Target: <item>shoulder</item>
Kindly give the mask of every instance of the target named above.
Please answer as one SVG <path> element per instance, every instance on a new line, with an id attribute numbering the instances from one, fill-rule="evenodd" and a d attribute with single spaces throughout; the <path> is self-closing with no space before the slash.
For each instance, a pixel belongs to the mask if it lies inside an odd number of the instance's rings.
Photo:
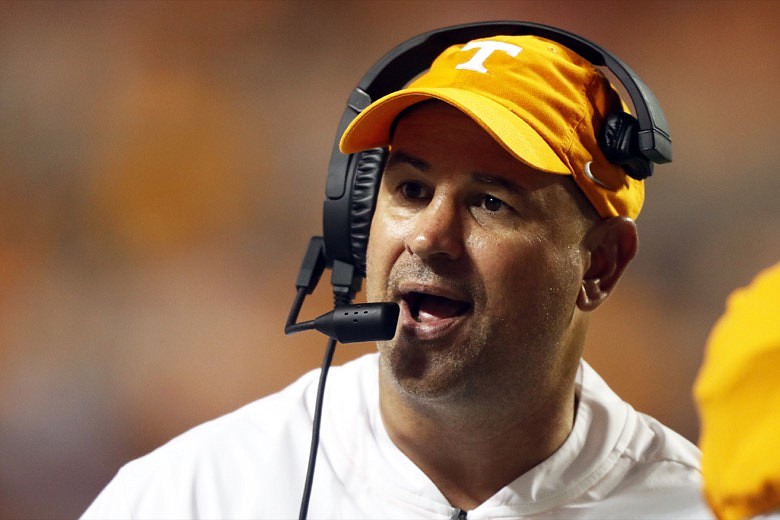
<path id="1" fill-rule="evenodd" d="M 178 436 L 151 452 L 123 466 L 86 512 L 83 518 L 157 518 L 257 516 L 262 512 L 278 517 L 296 515 L 299 496 L 289 490 L 301 488 L 305 476 L 319 370 L 312 370 L 282 390 L 220 417 L 202 424 Z M 371 366 L 372 359 L 360 359 L 341 367 L 333 367 L 329 379 L 333 392 L 347 393 Z"/>
<path id="2" fill-rule="evenodd" d="M 587 363 L 583 362 L 579 390 L 582 407 L 592 416 L 590 428 L 604 433 L 598 437 L 608 438 L 613 450 L 639 466 L 656 463 L 668 463 L 679 466 L 684 473 L 700 474 L 700 451 L 693 443 L 652 417 L 637 411 L 628 403 L 622 400 Z"/>
<path id="3" fill-rule="evenodd" d="M 256 401 L 223 416 L 194 427 L 147 454 L 124 465 L 84 514 L 83 518 L 194 518 L 208 511 L 215 517 L 228 516 L 225 507 L 234 507 L 236 492 L 247 485 L 247 480 L 254 482 L 263 477 L 258 468 L 276 469 L 282 456 L 297 457 L 291 448 L 310 424 L 305 404 L 305 395 L 315 376 L 310 372 L 282 391 Z"/>
<path id="4" fill-rule="evenodd" d="M 598 506 L 611 514 L 618 511 L 630 516 L 642 513 L 654 518 L 711 518 L 711 514 L 703 501 L 701 491 L 700 451 L 693 443 L 652 417 L 637 411 L 613 392 L 591 367 L 583 363 L 582 386 L 582 399 L 593 415 L 592 429 L 600 432 L 596 437 L 610 438 L 611 457 L 613 461 L 610 471 L 605 472 L 598 486 L 603 492 L 603 502 Z"/>

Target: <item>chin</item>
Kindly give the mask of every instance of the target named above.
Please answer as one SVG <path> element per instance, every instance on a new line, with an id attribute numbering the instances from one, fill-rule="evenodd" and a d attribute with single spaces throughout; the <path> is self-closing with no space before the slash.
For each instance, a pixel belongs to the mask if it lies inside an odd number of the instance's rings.
<path id="1" fill-rule="evenodd" d="M 381 360 L 380 367 L 402 394 L 408 397 L 424 401 L 431 401 L 454 398 L 466 394 L 474 375 L 475 358 L 471 356 L 456 355 L 448 349 L 414 346 L 408 343 L 394 340 L 379 344 Z"/>

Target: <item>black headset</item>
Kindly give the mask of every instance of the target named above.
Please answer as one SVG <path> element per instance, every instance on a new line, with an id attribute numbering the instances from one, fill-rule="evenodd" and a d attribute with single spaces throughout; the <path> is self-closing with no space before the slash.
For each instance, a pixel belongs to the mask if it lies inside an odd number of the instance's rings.
<path id="1" fill-rule="evenodd" d="M 323 234 L 326 259 L 333 268 L 333 285 L 353 294 L 358 289 L 365 273 L 366 251 L 370 226 L 387 151 L 379 148 L 348 155 L 340 152 L 338 143 L 349 123 L 372 102 L 403 87 L 428 68 L 436 57 L 448 47 L 475 39 L 499 35 L 536 35 L 562 44 L 597 66 L 606 66 L 622 84 L 631 99 L 637 117 L 621 112 L 608 115 L 598 137 L 600 146 L 607 160 L 623 167 L 629 176 L 640 180 L 652 175 L 653 164 L 671 162 L 672 146 L 668 123 L 656 98 L 642 80 L 623 62 L 601 47 L 575 34 L 549 26 L 526 22 L 500 21 L 464 24 L 427 32 L 398 45 L 377 62 L 364 76 L 349 97 L 338 128 L 329 166 L 323 212 Z"/>

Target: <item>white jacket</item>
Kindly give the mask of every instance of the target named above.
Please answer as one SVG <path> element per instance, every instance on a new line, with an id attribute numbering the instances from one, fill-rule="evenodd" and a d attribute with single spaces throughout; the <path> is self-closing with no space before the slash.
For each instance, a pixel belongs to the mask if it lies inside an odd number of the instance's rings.
<path id="1" fill-rule="evenodd" d="M 84 514 L 83 518 L 107 519 L 114 518 L 254 518 L 284 519 L 297 517 L 309 451 L 311 425 L 319 370 L 311 372 L 280 392 L 257 401 L 227 415 L 194 428 L 147 455 L 124 466 Z M 584 360 L 577 376 L 579 403 L 573 430 L 562 446 L 548 459 L 509 484 L 465 516 L 470 520 L 507 518 L 679 519 L 712 517 L 700 495 L 699 453 L 695 446 L 654 419 L 637 412 L 614 393 Z M 328 378 L 319 450 L 309 511 L 310 519 L 352 518 L 359 519 L 452 518 L 458 514 L 425 474 L 392 443 L 384 428 L 378 411 L 377 354 L 370 354 L 340 367 L 333 367 Z"/>

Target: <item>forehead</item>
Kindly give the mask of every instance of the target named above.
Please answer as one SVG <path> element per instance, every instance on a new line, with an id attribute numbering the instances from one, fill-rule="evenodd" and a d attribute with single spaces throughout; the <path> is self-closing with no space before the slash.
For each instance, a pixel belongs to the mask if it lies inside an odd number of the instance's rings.
<path id="1" fill-rule="evenodd" d="M 395 123 L 390 146 L 392 164 L 394 156 L 411 157 L 456 171 L 469 167 L 478 169 L 476 173 L 482 173 L 499 176 L 521 185 L 543 185 L 560 182 L 569 177 L 541 172 L 518 160 L 506 150 L 484 129 L 468 116 L 458 109 L 440 101 L 428 101 L 413 106 L 401 113 Z"/>

